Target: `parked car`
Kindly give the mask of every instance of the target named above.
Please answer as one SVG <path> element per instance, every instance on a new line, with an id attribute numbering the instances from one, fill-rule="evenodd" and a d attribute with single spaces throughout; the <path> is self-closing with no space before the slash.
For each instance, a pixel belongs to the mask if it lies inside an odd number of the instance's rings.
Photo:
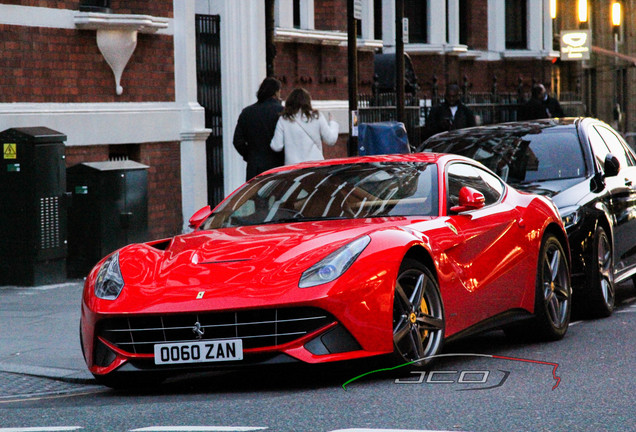
<path id="1" fill-rule="evenodd" d="M 566 118 L 490 125 L 443 133 L 430 138 L 421 145 L 419 150 L 459 154 L 478 160 L 497 173 L 509 184 L 520 190 L 542 194 L 551 197 L 559 209 L 567 231 L 572 252 L 573 309 L 591 317 L 605 317 L 613 312 L 615 300 L 615 284 L 630 278 L 636 283 L 636 156 L 619 134 L 604 122 L 590 118 Z"/>
<path id="2" fill-rule="evenodd" d="M 556 207 L 546 197 L 516 192 L 484 166 L 470 159 L 454 155 L 406 154 L 332 160 L 276 168 L 251 179 L 211 211 L 207 206 L 192 217 L 194 232 L 162 240 L 127 246 L 102 259 L 86 278 L 81 309 L 81 345 L 89 369 L 100 382 L 113 387 L 134 385 L 148 376 L 156 383 L 168 374 L 201 369 L 287 363 L 322 363 L 388 355 L 400 363 L 425 364 L 441 351 L 443 341 L 488 328 L 506 326 L 513 334 L 524 328 L 551 341 L 563 337 L 570 321 L 571 299 L 568 239 Z"/>

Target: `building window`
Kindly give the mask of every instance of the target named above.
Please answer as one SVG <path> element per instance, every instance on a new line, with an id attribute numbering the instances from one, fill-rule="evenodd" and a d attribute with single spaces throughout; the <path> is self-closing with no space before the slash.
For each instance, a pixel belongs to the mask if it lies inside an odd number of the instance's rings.
<path id="1" fill-rule="evenodd" d="M 427 8 L 428 1 L 418 0 L 404 0 L 404 15 L 409 21 L 409 43 L 428 43 L 428 31 Z"/>
<path id="2" fill-rule="evenodd" d="M 301 28 L 301 14 L 300 7 L 301 9 L 300 1 L 301 0 L 293 0 L 293 27 L 297 29 Z"/>
<path id="3" fill-rule="evenodd" d="M 459 0 L 459 43 L 463 45 L 469 45 L 469 4 L 468 6 L 469 0 Z"/>
<path id="4" fill-rule="evenodd" d="M 111 0 L 82 0 L 79 6 L 79 10 L 85 12 L 95 12 L 108 13 L 112 13 L 111 6 Z"/>
<path id="5" fill-rule="evenodd" d="M 382 8 L 382 0 L 374 0 L 373 6 L 374 10 L 374 35 L 375 39 L 383 39 L 382 27 L 383 23 Z"/>
<path id="6" fill-rule="evenodd" d="M 506 0 L 505 5 L 505 49 L 528 49 L 527 26 L 527 0 Z"/>

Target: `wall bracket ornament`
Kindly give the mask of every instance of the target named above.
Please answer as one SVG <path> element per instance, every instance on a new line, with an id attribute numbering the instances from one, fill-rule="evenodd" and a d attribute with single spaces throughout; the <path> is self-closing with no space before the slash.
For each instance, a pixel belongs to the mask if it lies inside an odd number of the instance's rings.
<path id="1" fill-rule="evenodd" d="M 136 47 L 138 32 L 151 34 L 168 27 L 169 19 L 144 15 L 98 13 L 77 11 L 73 14 L 76 28 L 84 30 L 95 30 L 98 48 L 114 74 L 116 92 L 117 96 L 123 94 L 123 88 L 120 83 L 123 72 Z"/>

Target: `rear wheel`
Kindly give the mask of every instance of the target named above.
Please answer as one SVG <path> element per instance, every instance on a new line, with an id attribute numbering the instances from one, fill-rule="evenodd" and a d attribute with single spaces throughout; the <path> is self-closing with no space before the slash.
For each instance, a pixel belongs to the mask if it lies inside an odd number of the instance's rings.
<path id="1" fill-rule="evenodd" d="M 615 301 L 615 294 L 613 256 L 612 247 L 608 237 L 603 228 L 599 226 L 595 232 L 594 241 L 594 246 L 590 260 L 590 264 L 589 269 L 586 275 L 584 294 L 581 300 L 582 302 L 581 308 L 584 314 L 592 318 L 605 317 L 609 316 L 613 313 Z"/>
<path id="2" fill-rule="evenodd" d="M 542 241 L 537 268 L 537 273 L 535 287 L 535 312 L 532 321 L 509 325 L 503 329 L 507 336 L 514 339 L 541 340 L 557 340 L 562 338 L 565 334 L 569 325 L 571 310 L 571 294 L 570 273 L 564 249 L 558 239 L 549 233 Z"/>
<path id="3" fill-rule="evenodd" d="M 419 366 L 429 363 L 434 355 L 440 352 L 443 342 L 445 326 L 443 305 L 438 285 L 434 277 L 428 268 L 418 261 L 411 259 L 405 259 L 400 268 L 396 283 L 393 310 L 393 329 L 394 351 L 398 362 L 404 362 Z"/>

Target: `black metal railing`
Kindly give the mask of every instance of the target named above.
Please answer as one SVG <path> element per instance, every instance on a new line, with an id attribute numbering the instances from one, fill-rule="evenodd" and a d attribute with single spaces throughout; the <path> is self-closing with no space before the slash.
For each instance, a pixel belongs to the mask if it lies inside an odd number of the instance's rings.
<path id="1" fill-rule="evenodd" d="M 482 125 L 509 122 L 518 120 L 518 114 L 522 105 L 527 101 L 530 95 L 519 91 L 507 93 L 467 93 L 462 96 L 463 102 L 473 111 L 477 118 L 477 124 Z M 411 147 L 416 147 L 426 138 L 425 127 L 431 109 L 444 100 L 440 97 L 432 97 L 423 95 L 407 94 L 405 98 L 405 119 L 404 123 Z M 378 94 L 361 94 L 358 98 L 358 110 L 360 123 L 371 123 L 397 120 L 396 97 L 396 93 L 380 93 Z M 566 117 L 586 116 L 586 107 L 577 94 L 562 92 L 560 96 L 560 102 Z"/>

